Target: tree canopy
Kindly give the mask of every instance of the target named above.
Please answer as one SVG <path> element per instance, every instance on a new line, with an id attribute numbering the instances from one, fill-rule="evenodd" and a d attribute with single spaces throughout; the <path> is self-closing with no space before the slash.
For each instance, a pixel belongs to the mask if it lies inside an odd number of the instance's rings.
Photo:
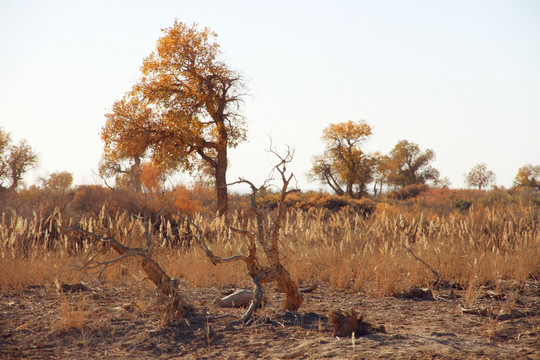
<path id="1" fill-rule="evenodd" d="M 494 182 L 496 178 L 495 172 L 489 171 L 485 163 L 475 165 L 469 173 L 465 174 L 465 178 L 467 185 L 472 187 L 476 187 L 480 190 L 488 186 Z"/>
<path id="2" fill-rule="evenodd" d="M 439 171 L 431 166 L 430 164 L 435 158 L 434 150 L 428 149 L 422 152 L 419 146 L 415 143 L 404 140 L 400 140 L 390 152 L 391 171 L 388 177 L 389 183 L 395 186 L 402 187 L 415 184 L 424 184 L 430 181 L 436 181 L 439 177 Z"/>
<path id="3" fill-rule="evenodd" d="M 526 164 L 519 169 L 514 181 L 514 186 L 519 187 L 530 187 L 535 189 L 540 190 L 540 165 Z"/>
<path id="4" fill-rule="evenodd" d="M 44 178 L 41 180 L 44 188 L 54 191 L 64 191 L 68 190 L 71 186 L 73 182 L 73 175 L 68 172 L 65 171 L 61 172 L 55 172 L 49 175 L 48 178 Z"/>
<path id="5" fill-rule="evenodd" d="M 360 197 L 366 195 L 367 191 L 367 186 L 373 179 L 373 167 L 375 163 L 375 158 L 361 149 L 361 145 L 367 140 L 372 133 L 371 127 L 364 121 L 348 121 L 343 123 L 331 124 L 324 129 L 322 139 L 326 147 L 325 152 L 321 155 L 314 157 L 313 166 L 310 172 L 311 177 L 329 186 L 339 195 L 347 195 L 353 197 Z"/>
<path id="6" fill-rule="evenodd" d="M 168 168 L 193 171 L 200 167 L 201 161 L 211 168 L 215 179 L 218 209 L 221 214 L 228 210 L 227 181 L 227 151 L 246 139 L 246 127 L 244 119 L 239 112 L 244 92 L 244 83 L 241 75 L 222 60 L 220 48 L 215 39 L 217 35 L 207 28 L 199 29 L 197 25 L 188 26 L 176 20 L 172 27 L 161 30 L 165 33 L 157 42 L 156 50 L 143 61 L 141 78 L 121 100 L 114 103 L 110 112 L 106 115 L 107 121 L 100 134 L 105 143 L 104 160 L 115 163 L 128 160 L 135 164 L 143 156 L 150 156 L 153 162 Z"/>
<path id="7" fill-rule="evenodd" d="M 9 133 L 0 128 L 0 189 L 4 188 L 3 183 L 6 179 L 10 182 L 9 189 L 14 191 L 18 187 L 25 173 L 32 168 L 37 166 L 38 162 L 38 157 L 37 155 L 28 144 L 26 140 L 22 140 L 17 144 L 12 144 L 11 137 Z"/>

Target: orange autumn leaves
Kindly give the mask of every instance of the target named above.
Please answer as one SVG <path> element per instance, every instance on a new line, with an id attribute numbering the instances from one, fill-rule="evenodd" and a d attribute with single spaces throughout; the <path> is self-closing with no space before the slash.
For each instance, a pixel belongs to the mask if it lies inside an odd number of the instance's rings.
<path id="1" fill-rule="evenodd" d="M 244 83 L 241 75 L 222 61 L 220 48 L 215 39 L 217 35 L 206 28 L 200 30 L 196 24 L 191 26 L 175 21 L 172 27 L 163 29 L 163 36 L 157 41 L 156 50 L 143 60 L 141 78 L 123 98 L 115 103 L 107 116 L 107 122 L 102 130 L 101 137 L 105 144 L 103 162 L 124 163 L 123 169 L 138 158 L 150 157 L 152 162 L 168 169 L 196 170 L 202 160 L 213 170 L 217 195 L 218 211 L 223 212 L 228 208 L 226 175 L 227 165 L 227 150 L 246 140 L 246 127 L 244 119 L 238 110 L 244 93 Z"/>
<path id="2" fill-rule="evenodd" d="M 354 198 L 358 198 L 364 196 L 367 192 L 367 184 L 373 180 L 373 168 L 375 164 L 375 158 L 371 155 L 362 150 L 361 146 L 369 137 L 372 133 L 371 127 L 364 121 L 349 121 L 344 123 L 331 124 L 324 129 L 322 139 L 325 144 L 326 148 L 325 152 L 321 155 L 314 157 L 313 165 L 310 175 L 313 179 L 329 185 L 337 195 L 347 195 Z"/>

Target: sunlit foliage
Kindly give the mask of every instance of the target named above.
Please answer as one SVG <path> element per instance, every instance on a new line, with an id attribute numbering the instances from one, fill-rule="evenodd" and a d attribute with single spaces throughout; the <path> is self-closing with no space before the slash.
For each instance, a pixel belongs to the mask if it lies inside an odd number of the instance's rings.
<path id="1" fill-rule="evenodd" d="M 367 140 L 372 133 L 371 127 L 364 121 L 348 121 L 343 123 L 331 124 L 324 129 L 322 139 L 325 144 L 326 150 L 322 155 L 314 157 L 313 166 L 310 173 L 311 177 L 331 187 L 337 195 L 346 195 L 357 198 L 367 195 L 367 186 L 373 179 L 373 168 L 376 162 L 375 157 L 361 149 L 361 145 Z"/>
<path id="2" fill-rule="evenodd" d="M 514 181 L 514 185 L 517 187 L 528 187 L 533 188 L 540 191 L 540 165 L 534 165 L 528 164 L 521 167 L 518 172 Z"/>
<path id="3" fill-rule="evenodd" d="M 415 184 L 424 184 L 430 181 L 436 181 L 439 177 L 439 171 L 431 166 L 430 164 L 435 158 L 434 150 L 428 149 L 422 152 L 419 146 L 415 143 L 404 140 L 400 140 L 390 152 L 390 168 L 389 183 L 397 187 L 402 187 Z"/>
<path id="4" fill-rule="evenodd" d="M 164 167 L 150 163 L 145 163 L 141 165 L 141 173 L 140 177 L 141 179 L 141 183 L 147 192 L 154 192 L 159 191 L 162 187 L 166 177 L 166 172 Z"/>
<path id="5" fill-rule="evenodd" d="M 379 153 L 374 154 L 375 163 L 373 171 L 373 195 L 382 194 L 384 186 L 389 184 L 389 179 L 391 175 L 392 171 L 392 163 L 391 158 L 387 155 L 383 155 Z"/>
<path id="6" fill-rule="evenodd" d="M 163 35 L 157 42 L 156 50 L 143 61 L 141 78 L 125 96 L 114 104 L 102 130 L 102 138 L 105 143 L 104 158 L 112 162 L 146 156 L 150 156 L 153 162 L 170 169 L 182 169 L 192 171 L 196 169 L 198 158 L 203 160 L 214 171 L 218 210 L 223 214 L 228 208 L 227 181 L 227 149 L 236 146 L 247 138 L 245 122 L 239 111 L 244 89 L 242 76 L 222 61 L 220 48 L 215 39 L 217 35 L 207 28 L 199 29 L 196 24 L 189 26 L 175 20 L 172 27 L 163 29 Z"/>

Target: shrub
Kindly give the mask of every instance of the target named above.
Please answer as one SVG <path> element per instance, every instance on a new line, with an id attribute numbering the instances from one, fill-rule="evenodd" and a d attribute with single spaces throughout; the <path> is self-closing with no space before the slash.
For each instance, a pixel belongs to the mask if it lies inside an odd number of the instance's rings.
<path id="1" fill-rule="evenodd" d="M 351 199 L 345 196 L 329 196 L 323 207 L 327 209 L 335 211 L 343 208 L 350 205 L 350 201 Z"/>
<path id="2" fill-rule="evenodd" d="M 464 212 L 468 211 L 472 204 L 472 201 L 460 199 L 458 200 L 453 202 L 453 206 L 462 212 Z"/>
<path id="3" fill-rule="evenodd" d="M 271 210 L 276 208 L 279 200 L 279 195 L 270 193 L 256 199 L 257 204 L 260 208 L 265 209 Z"/>
<path id="4" fill-rule="evenodd" d="M 183 186 L 179 186 L 173 190 L 172 195 L 174 199 L 174 206 L 176 210 L 183 214 L 193 214 L 202 211 L 203 207 L 201 201 L 194 196 L 195 195 L 193 190 L 190 190 Z"/>
<path id="5" fill-rule="evenodd" d="M 95 215 L 99 214 L 103 206 L 107 204 L 110 200 L 111 190 L 97 185 L 83 185 L 78 187 L 74 194 L 72 206 L 73 210 L 82 214 Z"/>
<path id="6" fill-rule="evenodd" d="M 315 208 L 320 209 L 326 209 L 334 212 L 343 209 L 350 209 L 360 212 L 364 217 L 374 212 L 376 205 L 374 201 L 368 198 L 356 199 L 346 196 L 331 195 L 327 193 L 309 192 L 305 193 L 294 193 L 289 195 L 284 203 L 288 208 L 306 210 Z M 257 199 L 257 202 L 260 207 L 271 210 L 276 208 L 280 198 L 278 194 L 274 194 L 267 194 Z"/>
<path id="7" fill-rule="evenodd" d="M 372 199 L 366 198 L 356 200 L 352 200 L 355 210 L 356 210 L 361 213 L 364 217 L 366 217 L 370 215 L 375 211 L 376 207 L 376 203 Z"/>
<path id="8" fill-rule="evenodd" d="M 427 185 L 423 184 L 412 184 L 414 185 L 409 185 L 395 191 L 388 196 L 393 199 L 404 200 L 418 196 L 419 194 L 428 190 L 429 188 Z"/>

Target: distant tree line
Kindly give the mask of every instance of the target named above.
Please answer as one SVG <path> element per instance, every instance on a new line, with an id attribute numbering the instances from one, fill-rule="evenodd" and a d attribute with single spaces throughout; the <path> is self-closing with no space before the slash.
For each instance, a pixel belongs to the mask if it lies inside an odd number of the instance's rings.
<path id="1" fill-rule="evenodd" d="M 437 184 L 441 182 L 438 170 L 432 167 L 430 163 L 435 159 L 435 153 L 429 149 L 422 151 L 417 144 L 404 140 L 399 141 L 388 155 L 366 152 L 362 146 L 372 133 L 372 128 L 364 121 L 348 121 L 343 123 L 331 124 L 323 130 L 322 140 L 325 144 L 325 153 L 314 157 L 313 164 L 309 174 L 312 179 L 330 187 L 338 195 L 347 195 L 354 198 L 360 198 L 368 195 L 368 185 L 373 184 L 373 194 L 381 193 L 384 187 L 402 188 L 409 185 L 430 183 Z"/>

